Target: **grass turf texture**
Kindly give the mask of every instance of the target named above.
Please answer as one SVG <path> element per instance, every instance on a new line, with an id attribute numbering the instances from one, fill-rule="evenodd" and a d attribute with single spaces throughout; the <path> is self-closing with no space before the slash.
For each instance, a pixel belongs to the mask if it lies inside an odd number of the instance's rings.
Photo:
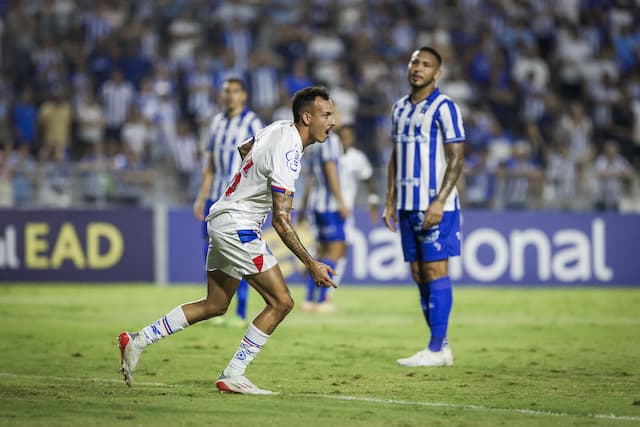
<path id="1" fill-rule="evenodd" d="M 216 327 L 204 321 L 145 350 L 136 374 L 137 385 L 128 389 L 120 380 L 116 335 L 123 329 L 138 330 L 181 303 L 202 297 L 202 287 L 157 288 L 150 286 L 48 286 L 4 285 L 0 287 L 0 355 L 0 425 L 24 426 L 205 425 L 347 426 L 546 425 L 640 425 L 639 315 L 640 291 L 633 289 L 530 289 L 456 288 L 449 337 L 457 363 L 450 368 L 405 368 L 397 366 L 394 359 L 410 355 L 424 346 L 428 337 L 419 307 L 417 290 L 406 286 L 392 288 L 342 287 L 334 295 L 339 310 L 332 314 L 301 313 L 296 307 L 249 369 L 246 375 L 260 387 L 281 391 L 277 396 L 222 395 L 215 392 L 215 380 L 232 355 L 245 329 Z M 256 314 L 262 305 L 259 296 L 252 290 L 249 313 Z M 292 287 L 295 300 L 302 301 L 303 288 Z"/>

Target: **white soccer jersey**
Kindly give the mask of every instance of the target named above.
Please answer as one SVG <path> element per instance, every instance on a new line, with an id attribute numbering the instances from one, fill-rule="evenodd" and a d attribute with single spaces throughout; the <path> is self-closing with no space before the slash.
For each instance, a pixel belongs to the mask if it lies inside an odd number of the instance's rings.
<path id="1" fill-rule="evenodd" d="M 355 204 L 359 183 L 370 178 L 373 173 L 373 169 L 366 155 L 360 150 L 352 147 L 347 150 L 343 156 L 341 177 L 345 177 L 341 183 L 341 187 L 343 198 L 348 208 L 352 210 Z"/>
<path id="2" fill-rule="evenodd" d="M 396 156 L 396 206 L 398 210 L 425 211 L 439 192 L 446 168 L 444 144 L 465 141 L 465 136 L 462 117 L 459 107 L 447 96 L 443 94 L 436 88 L 428 98 L 416 104 L 411 103 L 409 96 L 403 97 L 394 104 L 392 111 L 392 135 Z M 459 208 L 457 191 L 454 187 L 445 204 L 444 211 L 451 211 Z"/>
<path id="3" fill-rule="evenodd" d="M 211 208 L 207 220 L 215 217 L 223 213 L 230 213 L 237 224 L 238 229 L 260 229 L 267 215 L 272 210 L 272 191 L 294 195 L 295 185 L 300 173 L 300 163 L 303 148 L 300 136 L 292 121 L 276 121 L 257 133 L 252 149 L 245 158 L 223 194 Z"/>
<path id="4" fill-rule="evenodd" d="M 263 127 L 263 123 L 255 113 L 246 107 L 241 113 L 231 118 L 227 117 L 225 113 L 219 113 L 213 118 L 210 130 L 210 138 L 207 151 L 212 154 L 214 167 L 214 172 L 210 195 L 210 199 L 215 201 L 221 196 L 233 174 L 238 168 L 240 164 L 240 156 L 236 148 L 255 135 Z"/>
<path id="5" fill-rule="evenodd" d="M 313 185 L 313 189 L 310 198 L 310 206 L 313 211 L 318 212 L 334 212 L 338 211 L 338 204 L 329 187 L 324 168 L 324 162 L 334 162 L 338 172 L 338 177 L 340 188 L 343 188 L 344 177 L 341 176 L 344 170 L 342 166 L 343 148 L 342 144 L 337 134 L 331 133 L 325 143 L 313 146 L 308 154 L 308 158 L 312 173 Z"/>

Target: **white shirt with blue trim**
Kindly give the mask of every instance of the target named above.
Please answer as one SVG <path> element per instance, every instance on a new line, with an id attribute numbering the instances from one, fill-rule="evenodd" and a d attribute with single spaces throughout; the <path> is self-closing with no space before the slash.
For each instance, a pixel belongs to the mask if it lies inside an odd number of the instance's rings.
<path id="1" fill-rule="evenodd" d="M 220 198 L 211 206 L 207 220 L 213 218 L 222 213 L 230 213 L 240 229 L 261 228 L 267 215 L 272 209 L 272 192 L 284 193 L 292 196 L 295 192 L 295 185 L 300 173 L 303 146 L 299 133 L 293 122 L 284 120 L 274 122 L 257 133 L 252 149 L 244 159 Z"/>

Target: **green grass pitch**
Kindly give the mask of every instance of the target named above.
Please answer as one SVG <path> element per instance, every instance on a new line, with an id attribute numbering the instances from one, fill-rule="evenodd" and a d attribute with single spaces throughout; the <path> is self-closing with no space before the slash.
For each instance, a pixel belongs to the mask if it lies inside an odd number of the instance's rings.
<path id="1" fill-rule="evenodd" d="M 124 386 L 117 371 L 120 360 L 115 338 L 122 329 L 138 330 L 181 303 L 202 297 L 204 289 L 197 286 L 161 288 L 148 285 L 38 286 L 0 285 L 0 426 L 427 426 L 640 425 L 640 289 L 512 289 L 456 287 L 449 335 L 456 365 L 446 368 L 405 368 L 397 366 L 394 359 L 412 354 L 426 344 L 427 334 L 418 303 L 418 292 L 410 286 L 386 287 L 342 287 L 333 294 L 339 310 L 332 314 L 301 313 L 296 306 L 249 369 L 246 375 L 260 387 L 281 391 L 277 396 L 222 395 L 215 392 L 215 380 L 234 352 L 244 330 L 201 323 L 148 348 L 142 356 L 133 389 Z M 261 307 L 260 297 L 253 291 L 250 298 L 250 313 L 255 314 Z M 303 288 L 294 286 L 291 292 L 298 303 L 302 298 Z"/>

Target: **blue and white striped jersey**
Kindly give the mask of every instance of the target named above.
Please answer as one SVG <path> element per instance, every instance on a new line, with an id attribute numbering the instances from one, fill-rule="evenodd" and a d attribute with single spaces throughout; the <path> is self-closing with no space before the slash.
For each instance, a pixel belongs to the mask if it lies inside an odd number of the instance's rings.
<path id="1" fill-rule="evenodd" d="M 339 207 L 337 201 L 330 190 L 324 168 L 324 162 L 335 162 L 338 173 L 338 178 L 340 182 L 344 181 L 343 173 L 344 169 L 341 165 L 343 156 L 343 147 L 339 137 L 335 133 L 331 133 L 328 139 L 323 143 L 317 143 L 308 148 L 308 156 L 313 182 L 313 188 L 310 197 L 310 208 L 316 212 L 337 212 Z"/>
<path id="2" fill-rule="evenodd" d="M 211 153 L 213 161 L 214 172 L 212 186 L 210 194 L 210 199 L 214 201 L 218 199 L 223 193 L 232 176 L 240 166 L 241 160 L 237 148 L 250 138 L 254 137 L 263 126 L 261 119 L 252 111 L 246 108 L 239 114 L 230 118 L 224 113 L 219 113 L 213 118 L 210 130 L 210 137 L 207 152 Z"/>
<path id="3" fill-rule="evenodd" d="M 106 115 L 106 121 L 108 126 L 113 127 L 120 127 L 125 122 L 131 105 L 134 101 L 136 94 L 135 89 L 131 83 L 127 81 L 117 83 L 111 80 L 107 80 L 103 85 L 101 89 L 101 96 Z"/>
<path id="4" fill-rule="evenodd" d="M 447 96 L 442 94 L 437 87 L 428 98 L 416 104 L 411 103 L 409 96 L 402 97 L 392 106 L 391 129 L 396 158 L 396 206 L 398 210 L 425 211 L 440 189 L 446 168 L 444 144 L 465 141 L 465 135 L 462 117 L 459 107 Z M 449 212 L 460 208 L 455 187 L 446 201 L 444 209 Z"/>

